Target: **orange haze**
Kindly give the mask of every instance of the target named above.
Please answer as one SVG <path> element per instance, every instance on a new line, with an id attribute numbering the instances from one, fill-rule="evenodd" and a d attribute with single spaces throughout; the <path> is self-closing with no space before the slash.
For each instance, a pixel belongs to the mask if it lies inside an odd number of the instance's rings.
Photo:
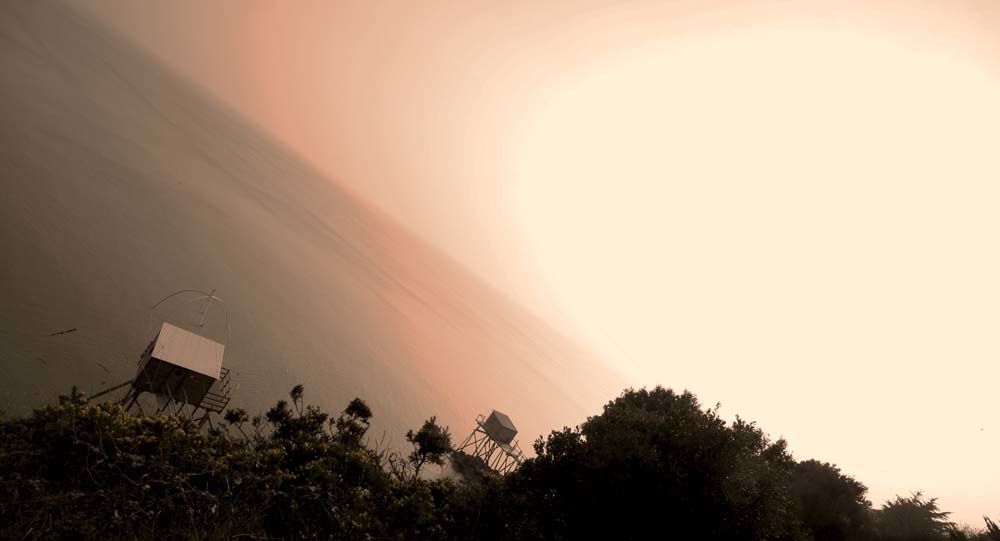
<path id="1" fill-rule="evenodd" d="M 996 396 L 1000 375 L 1000 263 L 995 246 L 1000 224 L 1000 161 L 999 4 L 991 2 L 644 2 L 272 2 L 248 0 L 151 2 L 107 0 L 88 6 L 123 32 L 272 133 L 334 178 L 401 221 L 510 294 L 577 335 L 635 384 L 685 387 L 786 437 L 797 456 L 832 461 L 869 485 L 876 505 L 897 493 L 923 490 L 963 522 L 1000 512 L 1000 440 Z"/>

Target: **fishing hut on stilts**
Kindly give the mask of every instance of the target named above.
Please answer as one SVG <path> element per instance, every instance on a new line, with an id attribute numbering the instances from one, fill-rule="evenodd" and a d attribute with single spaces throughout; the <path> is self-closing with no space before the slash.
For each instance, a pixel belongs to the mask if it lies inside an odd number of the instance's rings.
<path id="1" fill-rule="evenodd" d="M 150 309 L 150 332 L 154 327 L 154 319 L 158 309 L 168 301 L 188 296 L 188 303 L 202 303 L 195 319 L 188 329 L 166 321 L 159 321 L 155 334 L 139 358 L 136 375 L 133 379 L 92 395 L 90 401 L 126 387 L 126 394 L 119 401 L 128 412 L 157 415 L 168 414 L 184 416 L 194 420 L 202 427 L 207 423 L 211 426 L 211 415 L 222 413 L 230 401 L 232 388 L 229 369 L 223 366 L 226 348 L 224 343 L 205 337 L 206 320 L 211 306 L 220 305 L 225 321 L 226 344 L 230 336 L 229 318 L 221 299 L 213 292 L 207 293 L 196 290 L 181 290 L 165 297 Z M 153 399 L 153 405 L 143 398 L 149 394 Z"/>

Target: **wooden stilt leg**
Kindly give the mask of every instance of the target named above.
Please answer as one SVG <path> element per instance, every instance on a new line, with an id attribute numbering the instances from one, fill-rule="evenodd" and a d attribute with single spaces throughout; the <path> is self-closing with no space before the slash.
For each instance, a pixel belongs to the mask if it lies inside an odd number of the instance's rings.
<path id="1" fill-rule="evenodd" d="M 138 402 L 138 399 L 139 393 L 136 393 L 132 401 L 132 403 L 136 408 L 138 411 L 140 415 L 146 415 L 142 407 L 141 403 Z"/>
<path id="2" fill-rule="evenodd" d="M 138 400 L 139 392 L 132 388 L 131 393 L 131 398 L 129 398 L 127 403 L 124 408 L 126 412 L 130 412 L 132 407 L 134 406 L 138 407 L 141 413 L 141 406 L 138 405 Z"/>

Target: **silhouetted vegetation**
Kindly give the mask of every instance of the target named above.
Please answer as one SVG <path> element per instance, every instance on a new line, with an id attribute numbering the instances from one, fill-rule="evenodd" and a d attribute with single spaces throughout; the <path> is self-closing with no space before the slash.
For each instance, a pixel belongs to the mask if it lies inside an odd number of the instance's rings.
<path id="1" fill-rule="evenodd" d="M 659 531 L 681 538 L 724 539 L 795 539 L 798 531 L 788 489 L 794 462 L 787 453 L 785 441 L 770 442 L 753 424 L 738 420 L 730 426 L 712 410 L 702 410 L 694 395 L 661 389 L 628 392 L 606 406 L 602 415 L 590 418 L 576 430 L 564 429 L 535 444 L 536 459 L 523 466 L 512 481 L 514 490 L 527 499 L 522 514 L 530 518 L 530 528 L 551 539 L 581 539 L 593 534 L 600 538 L 645 539 Z"/>
<path id="2" fill-rule="evenodd" d="M 889 501 L 876 510 L 866 498 L 867 488 L 832 465 L 810 460 L 795 462 L 783 440 L 772 441 L 751 422 L 722 420 L 716 409 L 704 409 L 693 395 L 664 389 L 626 391 L 578 427 L 561 429 L 535 441 L 535 456 L 514 473 L 500 478 L 473 457 L 454 453 L 448 429 L 431 417 L 417 430 L 405 434 L 411 450 L 404 456 L 367 439 L 372 409 L 356 398 L 335 418 L 306 403 L 302 386 L 295 386 L 288 397 L 254 418 L 239 408 L 227 411 L 222 426 L 204 431 L 185 418 L 132 416 L 115 404 L 88 404 L 77 391 L 23 419 L 0 419 L 0 539 L 265 539 L 628 539 L 938 541 L 1000 541 L 1000 528 L 987 517 L 985 531 L 959 530 L 933 500 L 918 493 Z M 451 456 L 454 478 L 429 479 L 421 475 L 428 464 L 445 466 Z"/>
<path id="3" fill-rule="evenodd" d="M 790 489 L 796 513 L 806 533 L 815 541 L 828 541 L 850 539 L 869 539 L 873 537 L 874 522 L 870 502 L 866 499 L 867 487 L 854 479 L 842 474 L 836 466 L 812 460 L 806 460 L 795 465 L 792 473 Z"/>

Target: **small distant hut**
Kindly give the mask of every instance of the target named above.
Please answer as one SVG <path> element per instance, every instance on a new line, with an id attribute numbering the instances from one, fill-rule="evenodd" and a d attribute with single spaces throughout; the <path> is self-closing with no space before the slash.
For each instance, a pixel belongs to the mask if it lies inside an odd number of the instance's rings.
<path id="1" fill-rule="evenodd" d="M 501 474 L 509 473 L 518 467 L 524 461 L 524 454 L 519 445 L 514 439 L 517 434 L 517 429 L 509 416 L 494 409 L 488 417 L 481 414 L 476 418 L 476 426 L 458 450 L 481 460 L 488 467 Z"/>
<path id="2" fill-rule="evenodd" d="M 489 437 L 497 443 L 510 444 L 517 433 L 517 430 L 509 416 L 499 411 L 493 410 L 489 417 L 486 418 L 482 425 L 483 429 Z"/>

